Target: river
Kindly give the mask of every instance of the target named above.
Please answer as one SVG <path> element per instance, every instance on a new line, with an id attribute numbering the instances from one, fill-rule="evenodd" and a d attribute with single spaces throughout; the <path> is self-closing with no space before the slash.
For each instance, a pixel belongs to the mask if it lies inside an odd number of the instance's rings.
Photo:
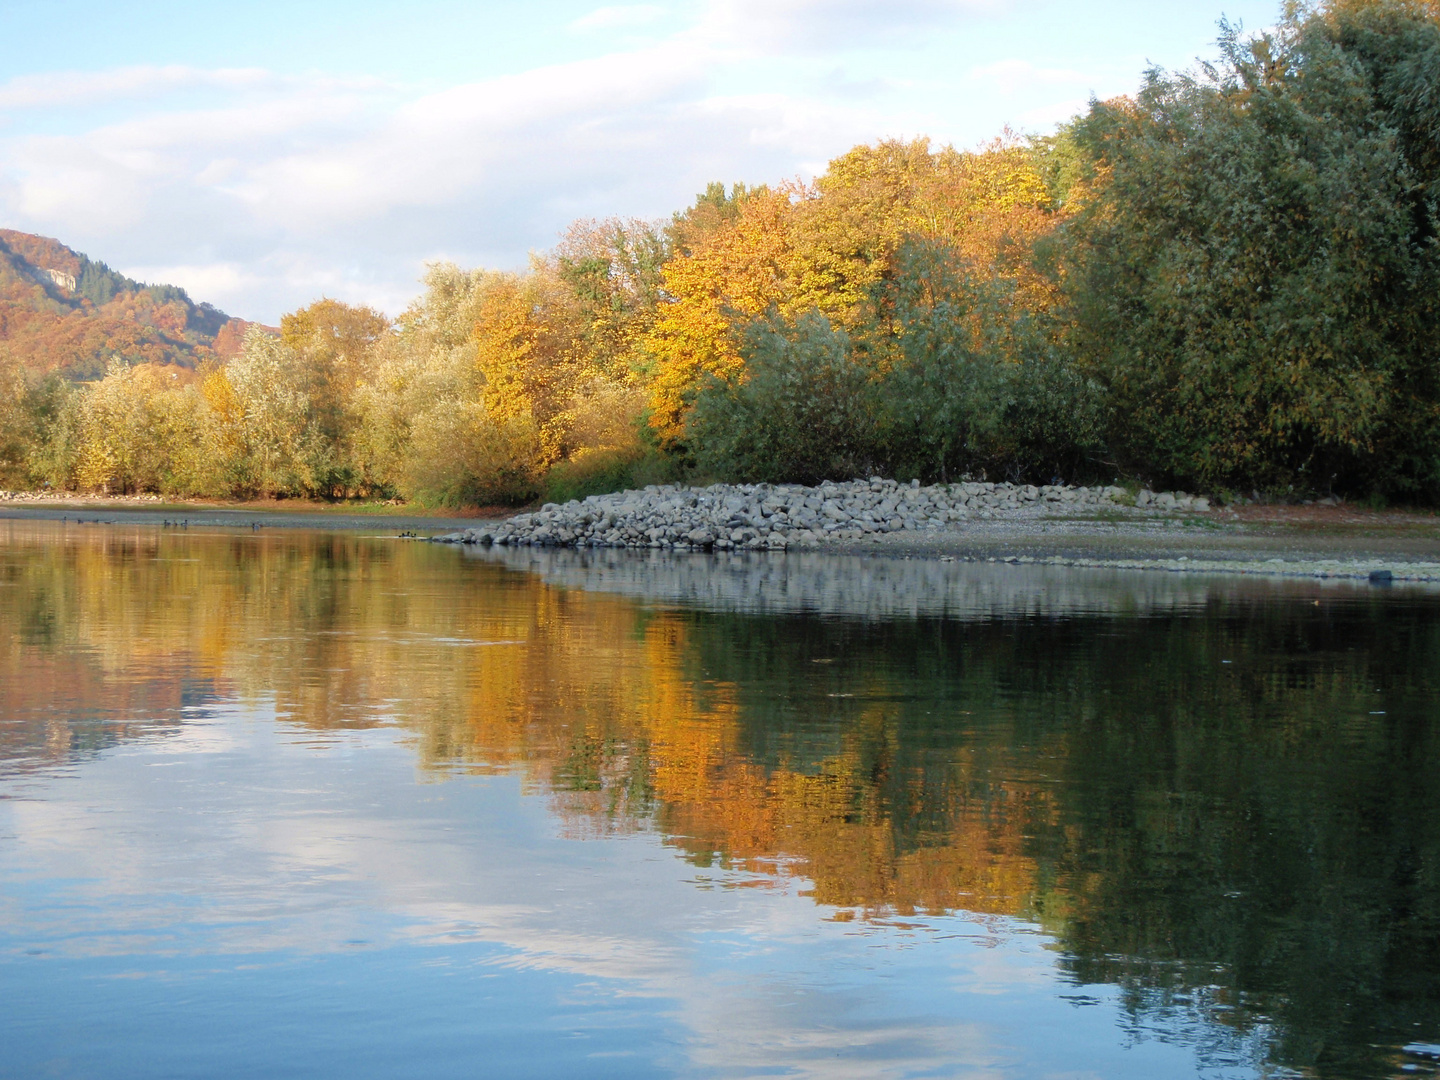
<path id="1" fill-rule="evenodd" d="M 690 555 L 471 550 L 355 534 L 0 521 L 0 1077 L 840 1077 L 1369 1078 L 1440 1074 L 1440 592 L 1412 588 L 806 554 Z"/>

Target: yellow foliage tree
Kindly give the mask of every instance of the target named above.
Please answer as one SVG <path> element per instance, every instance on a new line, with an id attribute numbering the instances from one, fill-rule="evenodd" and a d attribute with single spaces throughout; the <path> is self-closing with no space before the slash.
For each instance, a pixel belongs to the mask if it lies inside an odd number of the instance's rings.
<path id="1" fill-rule="evenodd" d="M 808 198 L 796 208 L 794 307 L 821 311 L 846 326 L 863 317 L 871 288 L 893 272 L 895 254 L 909 239 L 940 240 L 965 263 L 967 272 L 980 277 L 1003 276 L 1017 283 L 1027 308 L 1037 310 L 1052 303 L 1048 284 L 1036 273 L 1028 257 L 1037 239 L 1052 229 L 1056 221 L 1048 188 L 1030 149 L 1008 134 L 978 152 L 963 152 L 947 147 L 932 152 L 928 140 L 890 141 L 856 148 L 832 162 Z"/>
<path id="2" fill-rule="evenodd" d="M 203 470 L 205 431 L 204 403 L 191 384 L 181 379 L 181 369 L 147 364 L 134 367 L 112 361 L 104 379 L 87 387 L 78 401 L 78 424 L 74 480 L 83 488 L 96 488 L 116 494 L 149 491 L 186 492 L 196 486 L 198 472 Z"/>
<path id="3" fill-rule="evenodd" d="M 728 376 L 740 369 L 741 362 L 732 330 L 736 317 L 754 317 L 785 304 L 793 254 L 790 232 L 794 214 L 793 189 L 759 190 L 745 197 L 738 216 L 699 241 L 691 252 L 674 258 L 663 270 L 663 289 L 671 299 L 661 310 L 644 345 L 652 360 L 650 383 L 650 422 L 665 447 L 677 446 L 683 438 L 684 418 L 694 391 L 706 375 Z"/>
<path id="4" fill-rule="evenodd" d="M 896 253 L 910 238 L 943 239 L 974 275 L 1008 277 L 1026 310 L 1041 310 L 1053 302 L 1049 286 L 1027 256 L 1056 220 L 1047 186 L 1028 147 L 1009 137 L 975 153 L 931 149 L 928 140 L 890 141 L 859 147 L 836 159 L 814 184 L 752 191 L 716 210 L 724 191 L 712 190 L 697 203 L 696 221 L 703 219 L 709 228 L 693 227 L 687 216 L 686 246 L 663 270 L 663 287 L 670 301 L 662 307 L 644 345 L 651 359 L 650 421 L 663 446 L 673 448 L 683 443 L 686 413 L 697 389 L 709 375 L 730 379 L 742 369 L 735 333 L 736 324 L 773 310 L 786 317 L 817 310 L 841 326 L 853 326 L 868 317 L 872 289 L 894 271 Z"/>
<path id="5" fill-rule="evenodd" d="M 428 269 L 425 294 L 399 318 L 396 333 L 378 341 L 368 376 L 355 389 L 357 433 L 354 445 L 356 466 L 368 483 L 429 505 L 523 500 L 533 495 L 540 449 L 534 421 L 523 394 L 487 396 L 486 367 L 480 360 L 476 327 L 495 323 L 495 292 L 509 276 L 465 271 L 447 263 Z M 496 369 L 504 362 L 492 354 L 489 359 Z"/>

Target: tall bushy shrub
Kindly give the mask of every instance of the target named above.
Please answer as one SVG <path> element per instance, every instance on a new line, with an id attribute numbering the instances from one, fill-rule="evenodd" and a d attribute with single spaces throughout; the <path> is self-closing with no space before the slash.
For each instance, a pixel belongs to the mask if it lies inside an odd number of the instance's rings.
<path id="1" fill-rule="evenodd" d="M 685 431 L 700 471 L 752 481 L 814 481 L 857 476 L 873 466 L 877 429 L 873 374 L 866 349 L 857 349 L 848 334 L 814 311 L 790 322 L 774 315 L 746 326 L 742 336 L 743 371 L 728 379 L 713 378 L 700 393 Z"/>
<path id="2" fill-rule="evenodd" d="M 0 352 L 0 489 L 19 489 L 28 487 L 38 478 L 46 478 L 48 437 L 64 407 L 69 388 L 57 375 L 38 375 L 28 371 L 16 360 Z"/>
<path id="3" fill-rule="evenodd" d="M 790 321 L 773 314 L 743 328 L 741 351 L 743 370 L 727 380 L 713 379 L 699 396 L 687 430 L 687 440 L 700 471 L 747 480 L 809 480 L 850 477 L 877 469 L 892 475 L 944 481 L 968 473 L 1041 479 L 1082 474 L 1100 445 L 1102 396 L 1098 385 L 1065 363 L 1035 320 L 1013 303 L 1013 285 L 989 276 L 976 280 L 946 244 L 915 240 L 897 256 L 895 277 L 875 287 L 869 313 L 852 334 L 836 328 L 816 311 Z"/>
<path id="4" fill-rule="evenodd" d="M 314 461 L 323 457 L 326 450 L 313 423 L 307 385 L 309 373 L 298 351 L 257 328 L 246 335 L 243 352 L 225 368 L 224 376 L 235 399 L 236 411 L 224 421 L 232 426 L 229 438 L 237 452 L 233 482 L 240 491 L 267 496 L 313 492 Z"/>
<path id="5" fill-rule="evenodd" d="M 1251 38 L 1225 27 L 1221 63 L 1194 77 L 1150 73 L 1137 99 L 1098 104 L 1069 133 L 1089 167 L 1075 193 L 1080 210 L 1062 232 L 1071 344 L 1080 362 L 1106 384 L 1113 398 L 1109 442 L 1130 468 L 1185 482 L 1305 487 L 1374 487 L 1440 497 L 1440 413 L 1437 409 L 1437 299 L 1440 295 L 1435 136 L 1440 127 L 1440 24 L 1405 0 L 1380 0 L 1285 18 L 1277 32 Z"/>
<path id="6" fill-rule="evenodd" d="M 426 279 L 427 293 L 399 319 L 399 332 L 379 347 L 368 378 L 356 389 L 357 431 L 355 444 L 359 468 L 368 483 L 426 505 L 455 506 L 470 503 L 522 502 L 535 495 L 541 446 L 538 424 L 520 409 L 498 417 L 486 404 L 486 376 L 477 358 L 474 328 L 483 310 L 488 276 L 443 265 L 431 268 Z"/>
<path id="7" fill-rule="evenodd" d="M 891 345 L 878 382 L 882 435 L 878 456 L 894 474 L 944 481 L 967 472 L 1021 479 L 1079 475 L 1088 469 L 1087 457 L 1099 448 L 1101 405 L 1099 387 L 1065 362 L 1034 315 L 1015 302 L 1014 284 L 990 275 L 975 276 L 947 244 L 915 240 L 899 253 L 896 276 L 877 290 L 877 310 L 882 314 L 874 331 Z"/>
<path id="8" fill-rule="evenodd" d="M 396 484 L 405 497 L 424 506 L 454 506 L 522 502 L 536 494 L 536 463 L 540 449 L 539 431 L 529 418 L 492 418 L 480 402 L 459 397 L 438 400 L 416 415 L 411 422 L 410 441 Z"/>
<path id="9" fill-rule="evenodd" d="M 104 378 L 65 394 L 60 409 L 46 432 L 45 445 L 32 455 L 31 466 L 53 484 L 127 494 L 139 492 L 195 493 L 207 468 L 206 431 L 208 420 L 204 403 L 192 386 L 180 383 L 178 373 L 148 365 L 131 366 L 113 360 Z"/>

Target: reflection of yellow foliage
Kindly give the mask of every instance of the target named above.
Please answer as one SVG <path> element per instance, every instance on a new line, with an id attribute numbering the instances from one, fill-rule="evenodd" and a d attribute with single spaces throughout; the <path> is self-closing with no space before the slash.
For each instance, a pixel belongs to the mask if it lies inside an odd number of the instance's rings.
<path id="1" fill-rule="evenodd" d="M 865 706 L 838 724 L 832 749 L 810 764 L 757 760 L 746 746 L 747 701 L 741 686 L 697 677 L 698 633 L 709 632 L 689 614 L 650 611 L 617 597 L 552 589 L 533 579 L 426 545 L 403 546 L 316 534 L 297 537 L 161 534 L 150 528 L 96 530 L 25 524 L 9 526 L 10 544 L 0 551 L 14 583 L 0 627 L 0 677 L 0 709 L 33 727 L 7 729 L 12 755 L 54 739 L 38 706 L 48 693 L 70 710 L 124 719 L 180 719 L 180 687 L 210 684 L 219 697 L 272 706 L 284 720 L 313 730 L 398 723 L 413 733 L 429 769 L 521 770 L 529 790 L 550 794 L 568 832 L 586 836 L 656 824 L 686 856 L 772 874 L 804 874 L 818 902 L 876 914 L 957 908 L 1011 914 L 1027 910 L 1037 886 L 1035 866 L 1021 844 L 1027 828 L 1050 815 L 1043 793 L 1016 781 L 997 799 L 967 801 L 968 780 L 987 771 L 962 755 L 951 783 L 932 791 L 913 778 L 888 776 L 899 753 L 898 715 L 892 705 Z M 908 841 L 885 798 L 897 778 L 907 800 L 936 826 Z M 16 631 L 28 611 L 49 612 L 58 633 L 45 644 L 22 645 Z M 860 697 L 889 701 L 895 689 L 876 679 Z"/>

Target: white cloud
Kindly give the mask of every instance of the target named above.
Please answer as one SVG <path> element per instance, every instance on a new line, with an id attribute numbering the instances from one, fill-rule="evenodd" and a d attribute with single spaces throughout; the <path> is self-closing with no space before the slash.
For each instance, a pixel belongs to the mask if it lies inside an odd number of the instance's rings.
<path id="1" fill-rule="evenodd" d="M 1015 127 L 1022 131 L 1045 132 L 1086 112 L 1089 106 L 1089 98 L 1070 98 L 1023 112 L 1016 117 L 1014 123 Z"/>
<path id="2" fill-rule="evenodd" d="M 322 296 L 341 297 L 356 303 L 365 303 L 395 314 L 403 310 L 415 296 L 424 263 L 445 258 L 443 253 L 431 258 L 403 258 L 394 260 L 383 277 L 359 268 L 353 252 L 336 251 L 335 255 L 308 253 L 290 245 L 247 261 L 233 260 L 171 264 L 157 263 L 120 265 L 115 268 L 137 280 L 182 286 L 194 300 L 209 302 L 229 313 L 275 324 L 280 313 Z"/>
<path id="3" fill-rule="evenodd" d="M 881 5 L 869 0 L 711 0 L 700 23 L 700 32 L 704 37 L 759 50 L 787 49 L 801 52 L 836 49 L 860 49 L 903 42 L 919 34 L 971 16 L 999 11 L 1011 5 L 1014 0 L 893 0 Z"/>
<path id="4" fill-rule="evenodd" d="M 11 111 L 72 106 L 102 106 L 119 100 L 160 96 L 181 91 L 207 89 L 232 92 L 243 91 L 284 91 L 307 84 L 311 87 L 321 86 L 331 89 L 372 89 L 385 85 L 374 78 L 326 79 L 284 77 L 260 68 L 204 69 L 182 65 L 134 66 L 96 72 L 54 72 L 17 76 L 0 85 L 0 110 Z"/>
<path id="5" fill-rule="evenodd" d="M 469 265 L 523 266 L 528 250 L 549 247 L 574 216 L 667 217 L 713 180 L 761 182 L 814 173 L 857 142 L 928 134 L 936 144 L 981 145 L 1008 125 L 1034 131 L 1081 111 L 1090 92 L 1105 97 L 1131 89 L 1147 55 L 1087 32 L 1116 20 L 1102 11 L 1072 11 L 1021 0 L 663 0 L 632 4 L 592 1 L 559 17 L 540 10 L 494 30 L 501 48 L 459 51 L 462 60 L 394 66 L 409 83 L 237 66 L 215 70 L 182 63 L 25 75 L 0 82 L 0 225 L 52 235 L 116 266 L 176 271 L 196 296 L 266 323 L 314 297 L 313 289 L 398 310 L 415 292 L 424 261 L 441 255 Z M 334 44 L 313 54 L 337 69 L 375 61 Z M 1188 56 L 1203 42 L 1189 38 L 1160 59 Z M 572 62 L 539 66 L 554 55 L 559 36 Z M 269 56 L 264 40 L 235 56 Z"/>
<path id="6" fill-rule="evenodd" d="M 694 59 L 672 49 L 585 61 L 452 88 L 372 117 L 360 132 L 334 132 L 322 141 L 299 141 L 249 168 L 226 189 L 259 217 L 289 229 L 311 232 L 416 209 L 444 209 L 507 193 L 570 190 L 612 182 L 642 165 L 643 156 L 660 150 L 674 112 L 703 88 Z"/>
<path id="7" fill-rule="evenodd" d="M 286 75 L 253 69 L 206 71 L 192 67 L 129 67 L 106 72 L 28 76 L 0 84 L 0 111 L 53 108 L 57 123 L 29 118 L 0 140 L 0 223 L 46 234 L 150 280 L 169 280 L 239 316 L 269 322 L 322 292 L 398 312 L 415 293 L 424 262 L 441 255 L 469 265 L 522 266 L 529 250 L 548 247 L 575 216 L 666 217 L 712 180 L 759 182 L 812 173 L 857 142 L 900 134 L 946 134 L 930 109 L 945 96 L 852 62 L 853 76 L 807 52 L 820 43 L 871 44 L 943 28 L 1012 0 L 900 0 L 886 7 L 850 0 L 708 0 L 662 42 L 424 91 L 368 79 Z M 667 16 L 659 4 L 600 7 L 571 25 L 580 31 L 640 26 Z M 116 122 L 95 124 L 92 105 L 127 96 L 138 101 Z"/>
<path id="8" fill-rule="evenodd" d="M 1093 79 L 1087 73 L 1071 69 L 1042 67 L 1021 59 L 1006 59 L 972 69 L 969 74 L 971 80 L 996 85 L 1004 94 L 1013 94 L 1017 91 L 1038 85 L 1048 86 L 1085 84 Z"/>
<path id="9" fill-rule="evenodd" d="M 661 216 L 686 202 L 711 179 L 773 181 L 884 130 L 884 115 L 861 104 L 782 93 L 728 95 L 711 93 L 712 76 L 722 62 L 715 52 L 686 40 L 489 79 L 407 99 L 394 92 L 358 92 L 329 80 L 289 80 L 257 95 L 258 78 L 247 84 L 244 96 L 220 108 L 159 110 L 71 135 L 18 135 L 0 143 L 0 218 L 13 227 L 46 233 L 151 280 L 171 281 L 239 316 L 267 321 L 323 292 L 398 311 L 413 294 L 425 260 L 441 253 L 470 264 L 522 266 L 528 249 L 548 246 L 573 216 Z"/>
<path id="10" fill-rule="evenodd" d="M 654 5 L 625 5 L 601 7 L 571 23 L 569 29 L 578 32 L 587 32 L 637 28 L 653 24 L 664 18 L 667 13 L 665 8 Z"/>

